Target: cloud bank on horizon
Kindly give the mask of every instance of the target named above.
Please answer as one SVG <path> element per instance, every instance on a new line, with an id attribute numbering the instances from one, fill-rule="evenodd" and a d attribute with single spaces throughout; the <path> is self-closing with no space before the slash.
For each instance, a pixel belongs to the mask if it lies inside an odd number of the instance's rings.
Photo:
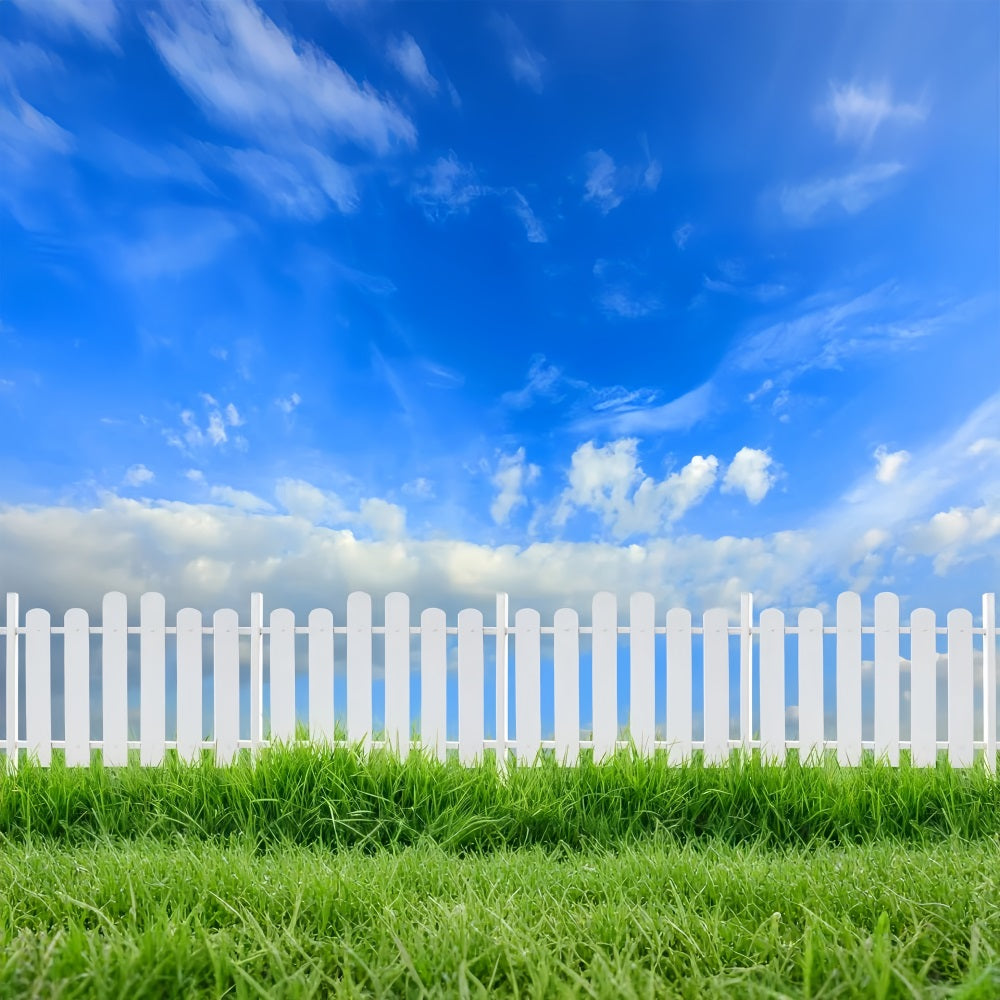
<path id="1" fill-rule="evenodd" d="M 757 605 L 833 607 L 840 590 L 895 591 L 912 607 L 971 607 L 1000 581 L 1000 328 L 997 91 L 996 4 L 804 5 L 793 24 L 778 5 L 393 5 L 16 0 L 0 7 L 0 253 L 1 588 L 58 615 L 77 605 L 96 613 L 105 592 L 164 593 L 169 607 L 247 608 L 250 590 L 263 590 L 268 607 L 341 607 L 351 589 L 383 594 L 404 590 L 415 607 L 481 607 L 491 622 L 493 592 L 510 592 L 512 608 L 575 606 L 586 623 L 594 591 L 653 591 L 659 607 L 736 607 L 740 590 L 754 591 Z"/>

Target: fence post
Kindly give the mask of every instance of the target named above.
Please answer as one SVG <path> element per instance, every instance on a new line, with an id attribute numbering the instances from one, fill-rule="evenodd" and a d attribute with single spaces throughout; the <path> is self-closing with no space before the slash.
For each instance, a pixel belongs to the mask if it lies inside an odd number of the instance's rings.
<path id="1" fill-rule="evenodd" d="M 18 593 L 7 593 L 6 612 L 6 668 L 7 672 L 6 691 L 6 711 L 7 757 L 12 769 L 12 773 L 16 773 L 18 767 L 19 687 L 18 629 L 19 612 Z"/>
<path id="2" fill-rule="evenodd" d="M 752 593 L 742 592 L 740 598 L 741 616 L 740 625 L 740 730 L 744 753 L 749 758 L 751 750 L 750 743 L 753 737 L 752 722 L 752 633 L 753 607 Z"/>
<path id="3" fill-rule="evenodd" d="M 995 773 L 997 748 L 996 707 L 997 656 L 996 646 L 997 642 L 995 593 L 983 594 L 982 600 L 984 633 L 983 682 L 984 734 L 986 767 L 990 773 Z"/>
<path id="4" fill-rule="evenodd" d="M 250 718 L 251 762 L 256 763 L 263 738 L 263 699 L 262 694 L 263 682 L 263 598 L 262 593 L 252 591 L 250 613 Z"/>
<path id="5" fill-rule="evenodd" d="M 507 684 L 508 656 L 508 628 L 509 598 L 507 593 L 499 591 L 496 595 L 496 653 L 495 657 L 496 671 L 496 726 L 497 740 L 496 761 L 500 775 L 505 779 L 507 772 L 507 741 L 509 736 L 508 719 L 508 688 Z"/>

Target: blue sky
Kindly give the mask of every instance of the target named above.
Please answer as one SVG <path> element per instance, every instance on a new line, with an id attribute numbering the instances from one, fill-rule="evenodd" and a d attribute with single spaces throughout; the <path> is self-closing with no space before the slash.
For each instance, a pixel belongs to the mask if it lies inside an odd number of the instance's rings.
<path id="1" fill-rule="evenodd" d="M 0 418 L 0 588 L 56 616 L 77 605 L 97 615 L 105 591 L 124 590 L 136 625 L 140 593 L 164 592 L 169 620 L 181 607 L 249 609 L 249 592 L 262 590 L 266 608 L 343 610 L 349 590 L 371 592 L 378 625 L 386 592 L 405 590 L 414 609 L 479 607 L 492 625 L 495 591 L 507 590 L 516 609 L 576 607 L 587 625 L 594 592 L 615 590 L 623 618 L 631 591 L 653 592 L 660 624 L 669 606 L 738 608 L 739 591 L 752 590 L 757 606 L 832 608 L 841 590 L 860 591 L 868 617 L 877 591 L 900 593 L 904 618 L 917 606 L 973 609 L 1000 578 L 1000 274 L 998 10 L 994 3 L 373 4 L 355 0 L 285 4 L 15 0 L 0 6 Z"/>

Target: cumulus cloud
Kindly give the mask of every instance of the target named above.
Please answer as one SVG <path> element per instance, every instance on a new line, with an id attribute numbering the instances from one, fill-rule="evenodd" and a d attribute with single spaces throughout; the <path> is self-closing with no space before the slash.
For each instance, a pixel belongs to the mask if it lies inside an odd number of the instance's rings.
<path id="1" fill-rule="evenodd" d="M 907 550 L 933 558 L 933 569 L 940 576 L 954 566 L 980 558 L 996 558 L 1000 553 L 1000 516 L 1000 497 L 977 507 L 955 507 L 937 513 L 924 523 L 914 526 L 907 535 L 905 544 Z"/>
<path id="2" fill-rule="evenodd" d="M 604 523 L 619 540 L 634 534 L 658 532 L 664 523 L 672 524 L 681 518 L 687 510 L 701 502 L 715 483 L 718 467 L 716 456 L 694 456 L 684 468 L 659 482 L 645 475 L 638 463 L 636 450 L 638 442 L 633 438 L 624 438 L 598 448 L 589 440 L 573 452 L 568 478 L 570 484 L 563 492 L 552 523 L 561 527 L 575 509 L 590 510 L 600 515 Z"/>
<path id="3" fill-rule="evenodd" d="M 155 478 L 155 474 L 143 464 L 137 464 L 132 466 L 127 470 L 123 480 L 124 484 L 130 486 L 138 486 L 151 481 Z"/>
<path id="4" fill-rule="evenodd" d="M 721 488 L 721 492 L 732 493 L 742 492 L 752 504 L 756 505 L 762 501 L 774 484 L 775 477 L 772 471 L 773 461 L 768 451 L 743 447 L 737 453 L 726 471 Z"/>
<path id="5" fill-rule="evenodd" d="M 517 507 L 526 504 L 527 499 L 524 493 L 524 486 L 529 485 L 538 479 L 541 471 L 539 466 L 532 464 L 525 465 L 525 450 L 522 446 L 513 455 L 501 455 L 496 471 L 491 478 L 491 482 L 499 491 L 490 508 L 490 514 L 496 524 L 504 524 L 509 520 L 511 512 Z"/>
<path id="6" fill-rule="evenodd" d="M 909 452 L 902 450 L 890 453 L 884 445 L 880 445 L 875 451 L 873 455 L 876 461 L 876 469 L 875 476 L 879 483 L 890 484 L 897 479 L 903 467 L 910 458 Z"/>
<path id="7" fill-rule="evenodd" d="M 210 394 L 201 393 L 202 400 L 209 409 L 207 426 L 202 430 L 192 410 L 186 409 L 181 412 L 180 417 L 184 430 L 180 433 L 175 430 L 167 430 L 163 431 L 167 444 L 189 454 L 191 449 L 203 447 L 207 444 L 218 448 L 230 440 L 226 427 L 241 427 L 245 422 L 234 405 L 230 402 L 222 411 L 217 401 Z M 233 443 L 239 450 L 244 451 L 248 448 L 248 441 L 241 435 L 235 435 Z"/>

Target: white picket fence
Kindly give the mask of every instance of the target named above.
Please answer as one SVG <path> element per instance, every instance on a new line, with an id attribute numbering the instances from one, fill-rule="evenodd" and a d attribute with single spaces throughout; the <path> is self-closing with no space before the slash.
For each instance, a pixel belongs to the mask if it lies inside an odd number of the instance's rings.
<path id="1" fill-rule="evenodd" d="M 725 609 L 706 610 L 698 627 L 687 609 L 673 608 L 657 626 L 654 598 L 649 592 L 630 595 L 627 626 L 619 626 L 617 595 L 604 591 L 593 597 L 591 626 L 581 628 L 576 610 L 557 609 L 552 626 L 542 626 L 538 611 L 521 609 L 510 626 L 507 594 L 496 595 L 496 626 L 484 626 L 481 610 L 463 609 L 451 628 L 442 609 L 424 609 L 418 627 L 411 624 L 409 597 L 396 591 L 385 596 L 385 626 L 372 626 L 372 597 L 360 591 L 348 595 L 345 624 L 335 627 L 331 610 L 312 610 L 306 627 L 297 626 L 290 609 L 273 610 L 265 626 L 262 594 L 252 593 L 250 626 L 240 627 L 236 610 L 217 610 L 207 628 L 198 609 L 180 609 L 174 626 L 165 625 L 165 597 L 147 592 L 140 598 L 140 626 L 128 628 L 126 595 L 115 591 L 104 596 L 101 626 L 91 626 L 83 608 L 66 611 L 63 626 L 52 626 L 49 611 L 31 608 L 20 626 L 17 594 L 6 595 L 6 644 L 6 760 L 16 769 L 18 758 L 19 635 L 25 635 L 25 750 L 47 767 L 53 748 L 64 748 L 68 766 L 89 766 L 92 748 L 101 748 L 105 766 L 125 766 L 128 750 L 138 748 L 142 765 L 160 765 L 166 748 L 175 748 L 183 760 L 197 760 L 202 748 L 213 748 L 218 764 L 231 764 L 238 747 L 256 751 L 271 744 L 263 738 L 263 636 L 269 636 L 271 738 L 291 742 L 295 735 L 295 634 L 308 634 L 309 738 L 334 745 L 334 635 L 346 635 L 347 741 L 369 749 L 386 743 L 372 740 L 372 636 L 385 635 L 385 736 L 403 758 L 410 749 L 410 635 L 420 634 L 420 742 L 443 760 L 453 747 L 465 765 L 482 759 L 484 749 L 514 750 L 519 762 L 532 764 L 540 747 L 554 749 L 558 761 L 576 762 L 581 748 L 592 747 L 596 761 L 629 743 L 618 738 L 617 673 L 618 635 L 629 635 L 630 687 L 629 732 L 640 753 L 666 748 L 675 762 L 703 749 L 705 763 L 723 762 L 737 746 L 782 761 L 788 748 L 797 748 L 802 760 L 813 751 L 835 749 L 841 764 L 856 764 L 868 749 L 898 765 L 900 749 L 909 749 L 914 765 L 931 766 L 942 749 L 955 767 L 969 767 L 980 748 L 991 771 L 997 764 L 996 698 L 997 630 L 994 594 L 983 595 L 981 628 L 968 610 L 952 610 L 940 628 L 931 609 L 914 610 L 908 626 L 901 625 L 898 596 L 881 592 L 874 600 L 874 625 L 863 627 L 860 595 L 846 592 L 838 597 L 835 626 L 825 626 L 819 609 L 802 609 L 796 625 L 787 625 L 780 609 L 765 609 L 754 626 L 752 595 L 742 594 L 740 622 L 731 626 Z M 508 664 L 508 637 L 514 635 L 516 738 L 509 738 L 507 670 L 496 670 L 497 740 L 484 737 L 484 637 L 494 635 L 497 664 Z M 541 740 L 540 635 L 553 634 L 555 740 Z M 51 739 L 51 635 L 64 634 L 65 740 Z M 579 636 L 592 635 L 593 739 L 579 738 Z M 127 740 L 127 635 L 140 635 L 140 741 Z M 103 739 L 90 740 L 89 636 L 102 635 Z M 798 635 L 799 739 L 786 739 L 785 635 Z M 824 740 L 823 635 L 836 634 L 836 740 Z M 862 633 L 874 633 L 874 741 L 862 741 Z M 177 635 L 177 739 L 165 740 L 165 635 Z M 458 741 L 446 740 L 447 637 L 458 634 Z M 214 739 L 202 738 L 202 635 L 213 635 Z M 655 740 L 654 642 L 666 634 L 666 740 Z M 911 740 L 900 740 L 900 635 L 911 635 Z M 239 740 L 239 636 L 250 636 L 250 740 Z M 947 741 L 936 740 L 937 634 L 947 634 Z M 704 737 L 693 740 L 693 634 L 703 635 Z M 731 635 L 739 635 L 740 739 L 730 739 L 730 642 Z M 982 636 L 983 741 L 974 740 L 974 636 Z M 760 719 L 751 719 L 754 637 L 759 637 Z"/>

